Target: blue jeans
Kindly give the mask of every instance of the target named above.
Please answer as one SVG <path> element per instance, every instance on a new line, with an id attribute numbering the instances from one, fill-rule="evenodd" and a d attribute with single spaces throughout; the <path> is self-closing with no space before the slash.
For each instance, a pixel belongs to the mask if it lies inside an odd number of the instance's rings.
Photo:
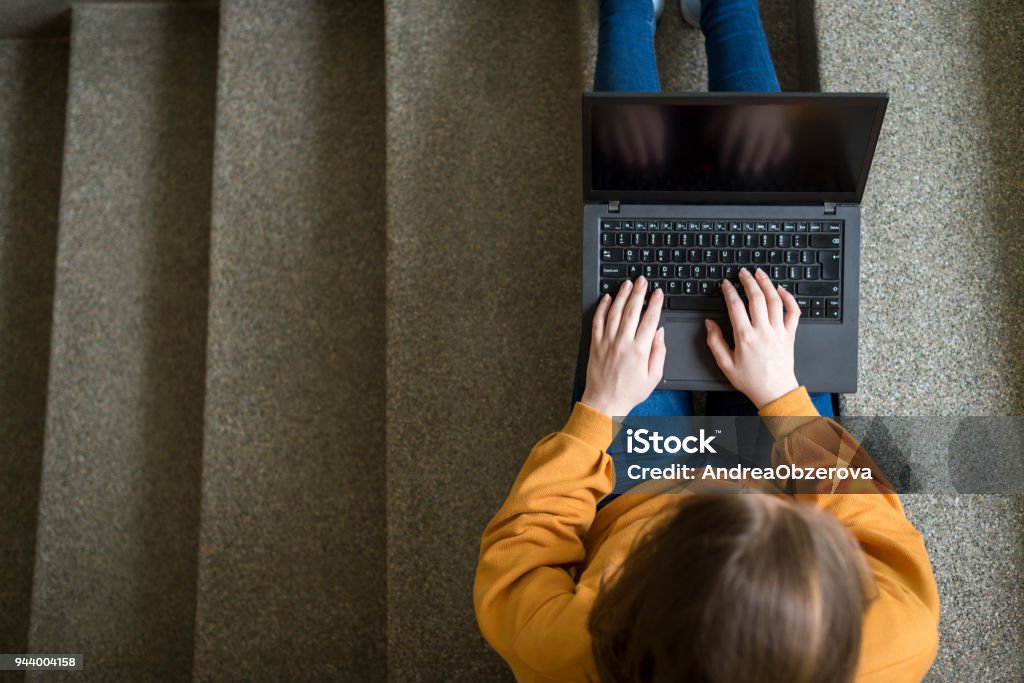
<path id="1" fill-rule="evenodd" d="M 747 91 L 776 92 L 780 89 L 761 22 L 756 0 L 704 0 L 702 4 L 701 29 L 704 34 L 709 76 L 709 91 Z M 649 0 L 601 0 L 598 45 L 594 91 L 611 91 L 655 92 L 661 90 L 655 57 L 654 42 L 655 22 L 653 3 Z"/>
<path id="2" fill-rule="evenodd" d="M 778 92 L 780 88 L 760 18 L 757 0 L 702 0 L 701 29 L 704 34 L 709 76 L 709 91 L 745 91 Z M 661 90 L 654 49 L 655 17 L 651 0 L 601 0 L 598 46 L 594 90 L 599 91 L 653 92 Z M 690 416 L 694 414 L 691 391 L 654 391 L 650 397 L 631 411 L 632 416 Z M 745 416 L 757 414 L 756 407 L 739 392 L 708 392 L 706 415 Z M 826 393 L 813 393 L 811 399 L 822 416 L 834 417 L 833 396 Z M 574 403 L 583 395 L 585 372 L 581 348 L 574 386 Z"/>

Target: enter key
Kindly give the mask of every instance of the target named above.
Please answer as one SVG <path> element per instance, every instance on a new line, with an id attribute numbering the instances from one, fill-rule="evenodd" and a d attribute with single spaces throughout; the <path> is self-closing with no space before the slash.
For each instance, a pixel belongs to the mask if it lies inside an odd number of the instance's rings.
<path id="1" fill-rule="evenodd" d="M 837 249 L 818 252 L 818 261 L 821 265 L 821 280 L 838 280 L 840 275 L 840 253 Z"/>

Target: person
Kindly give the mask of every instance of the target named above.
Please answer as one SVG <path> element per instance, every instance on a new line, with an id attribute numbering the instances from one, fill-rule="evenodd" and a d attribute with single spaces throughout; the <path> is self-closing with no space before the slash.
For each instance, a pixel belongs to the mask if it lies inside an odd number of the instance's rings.
<path id="1" fill-rule="evenodd" d="M 679 0 L 682 12 L 687 21 L 698 26 L 704 32 L 708 71 L 708 89 L 714 91 L 746 91 L 779 92 L 780 88 L 761 22 L 756 0 L 718 0 L 702 3 L 698 0 Z M 599 30 L 594 87 L 596 91 L 655 92 L 661 89 L 654 48 L 656 17 L 663 5 L 663 0 L 652 3 L 644 0 L 600 0 Z M 633 416 L 694 415 L 694 406 L 692 392 L 657 390 L 634 410 Z M 708 392 L 705 411 L 709 415 L 756 415 L 756 409 L 741 392 Z M 809 395 L 820 415 L 834 418 L 839 400 L 832 394 L 814 392 Z M 579 401 L 583 389 L 585 364 L 579 362 L 573 388 L 573 402 Z"/>
<path id="2" fill-rule="evenodd" d="M 667 350 L 659 323 L 662 293 L 653 292 L 644 311 L 647 284 L 641 279 L 600 300 L 593 319 L 591 348 L 581 395 L 564 427 L 535 444 L 504 503 L 484 531 L 473 589 L 475 611 L 482 634 L 522 681 L 682 681 L 811 683 L 841 681 L 920 681 L 937 655 L 938 593 L 923 540 L 905 516 L 899 498 L 881 483 L 874 493 L 835 493 L 824 487 L 770 494 L 662 493 L 624 495 L 606 502 L 615 482 L 615 466 L 607 451 L 613 439 L 613 415 L 686 415 L 692 406 L 686 392 L 656 392 Z M 746 304 L 733 284 L 721 283 L 734 338 L 730 346 L 715 321 L 707 321 L 707 342 L 716 361 L 737 392 L 765 422 L 775 440 L 772 461 L 845 463 L 870 460 L 855 439 L 827 416 L 829 403 L 814 401 L 794 375 L 793 351 L 800 312 L 792 295 L 773 285 L 763 271 L 739 273 Z M 755 0 L 703 0 L 699 21 L 707 39 L 710 85 L 776 86 Z M 597 86 L 622 85 L 614 77 L 632 74 L 636 84 L 657 88 L 653 57 L 654 12 L 650 0 L 602 0 Z M 610 60 L 629 62 L 618 70 Z"/>

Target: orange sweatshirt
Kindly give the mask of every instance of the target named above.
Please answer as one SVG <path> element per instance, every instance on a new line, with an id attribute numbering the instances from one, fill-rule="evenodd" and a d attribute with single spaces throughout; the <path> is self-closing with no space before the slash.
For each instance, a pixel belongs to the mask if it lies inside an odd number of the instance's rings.
<path id="1" fill-rule="evenodd" d="M 611 418 L 579 402 L 562 431 L 547 436 L 535 445 L 504 503 L 484 532 L 474 588 L 474 600 L 478 622 L 485 638 L 508 663 L 519 682 L 598 681 L 587 623 L 604 571 L 623 562 L 633 541 L 658 514 L 679 500 L 676 494 L 620 496 L 597 512 L 596 504 L 614 488 L 614 470 L 607 450 L 614 436 Z M 865 614 L 857 679 L 860 683 L 918 681 L 927 673 L 937 654 L 938 594 L 923 540 L 907 519 L 895 493 L 841 494 L 800 494 L 829 511 L 853 533 L 863 549 L 876 580 L 878 595 Z M 760 412 L 776 440 L 773 458 L 795 462 L 838 458 L 848 462 L 857 454 L 866 457 L 855 440 L 833 421 L 798 419 L 818 415 L 803 386 L 765 406 Z"/>

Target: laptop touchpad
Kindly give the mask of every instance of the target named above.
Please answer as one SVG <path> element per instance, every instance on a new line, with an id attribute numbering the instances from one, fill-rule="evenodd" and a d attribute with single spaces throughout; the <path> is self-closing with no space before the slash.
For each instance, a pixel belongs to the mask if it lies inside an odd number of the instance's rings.
<path id="1" fill-rule="evenodd" d="M 668 322 L 664 323 L 667 351 L 664 378 L 670 380 L 688 380 L 693 381 L 708 380 L 723 381 L 725 376 L 718 367 L 706 343 L 706 331 L 703 318 L 692 321 L 680 322 Z M 727 340 L 732 338 L 726 322 L 723 327 Z"/>

